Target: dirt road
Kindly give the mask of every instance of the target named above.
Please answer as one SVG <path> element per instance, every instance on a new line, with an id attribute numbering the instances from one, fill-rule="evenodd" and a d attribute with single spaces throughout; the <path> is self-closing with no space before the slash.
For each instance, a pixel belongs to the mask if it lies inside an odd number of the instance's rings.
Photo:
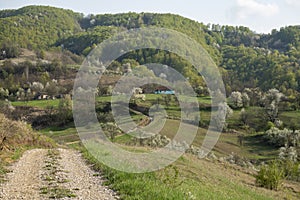
<path id="1" fill-rule="evenodd" d="M 10 167 L 11 172 L 7 174 L 7 181 L 0 185 L 0 199 L 10 200 L 19 199 L 37 200 L 44 199 L 68 199 L 105 200 L 118 199 L 115 193 L 107 187 L 103 185 L 103 180 L 100 175 L 90 169 L 81 157 L 79 153 L 73 150 L 67 149 L 56 149 L 52 150 L 38 149 L 33 149 L 24 153 L 20 160 Z"/>

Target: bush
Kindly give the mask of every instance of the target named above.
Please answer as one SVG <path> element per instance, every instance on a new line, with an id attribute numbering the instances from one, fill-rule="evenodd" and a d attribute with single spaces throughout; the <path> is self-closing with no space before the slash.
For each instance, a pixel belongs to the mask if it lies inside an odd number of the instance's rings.
<path id="1" fill-rule="evenodd" d="M 268 189 L 274 190 L 278 190 L 279 186 L 280 186 L 282 181 L 284 177 L 284 170 L 281 166 L 279 162 L 275 161 L 273 161 L 268 165 L 262 165 L 256 177 L 256 184 L 259 186 L 264 187 Z"/>
<path id="2" fill-rule="evenodd" d="M 72 121 L 73 117 L 72 108 L 72 101 L 70 96 L 66 96 L 66 97 L 59 100 L 58 111 L 57 116 L 57 120 L 62 124 L 60 125 L 64 125 L 69 122 Z"/>
<path id="3" fill-rule="evenodd" d="M 279 150 L 279 159 L 283 161 L 288 161 L 297 162 L 298 157 L 298 153 L 296 148 L 295 147 L 291 147 L 285 146 L 286 147 L 281 147 Z"/>
<path id="4" fill-rule="evenodd" d="M 284 175 L 287 180 L 298 181 L 300 181 L 300 166 L 299 162 L 295 162 L 288 160 L 284 160 L 286 161 L 282 161 L 282 165 L 284 170 Z"/>
<path id="5" fill-rule="evenodd" d="M 281 130 L 275 127 L 274 127 L 266 131 L 265 137 L 268 141 L 269 143 L 277 146 L 280 147 L 287 145 L 288 146 L 298 147 L 300 143 L 300 131 L 298 130 L 293 131 L 285 128 L 286 129 Z"/>
<path id="6" fill-rule="evenodd" d="M 2 114 L 0 114 L 0 153 L 5 150 L 10 151 L 14 151 L 14 150 L 19 148 L 20 147 L 29 146 L 33 146 L 50 148 L 54 146 L 55 146 L 54 142 L 50 139 L 45 136 L 40 135 L 32 130 L 32 129 L 29 125 L 24 123 L 25 122 L 13 121 L 8 119 Z"/>
<path id="7" fill-rule="evenodd" d="M 233 92 L 232 92 L 229 98 L 230 104 L 230 106 L 234 108 L 234 109 L 241 108 L 243 107 L 243 103 L 242 94 L 240 92 L 236 91 L 235 91 Z"/>
<path id="8" fill-rule="evenodd" d="M 251 128 L 255 130 L 257 132 L 268 130 L 269 128 L 267 124 L 268 123 L 267 118 L 262 108 L 258 107 L 251 107 L 247 109 L 242 111 L 241 112 L 240 119 L 243 124 L 247 125 Z"/>

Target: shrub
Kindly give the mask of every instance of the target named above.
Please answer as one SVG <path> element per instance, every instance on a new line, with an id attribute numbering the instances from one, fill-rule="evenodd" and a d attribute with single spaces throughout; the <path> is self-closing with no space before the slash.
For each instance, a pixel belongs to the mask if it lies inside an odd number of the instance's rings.
<path id="1" fill-rule="evenodd" d="M 297 162 L 298 155 L 297 151 L 295 147 L 291 147 L 285 146 L 286 147 L 281 147 L 279 150 L 279 159 L 283 161 L 288 161 Z"/>
<path id="2" fill-rule="evenodd" d="M 8 98 L 9 94 L 9 91 L 6 89 L 0 87 L 0 99 L 4 100 L 4 99 Z"/>
<path id="3" fill-rule="evenodd" d="M 285 129 L 281 130 L 275 127 L 274 127 L 265 132 L 267 133 L 266 134 L 265 137 L 267 139 L 269 143 L 280 147 L 284 146 L 284 145 L 297 147 L 300 143 L 300 131 L 298 130 L 292 131 L 294 130 Z"/>
<path id="4" fill-rule="evenodd" d="M 286 161 L 282 161 L 282 166 L 284 170 L 284 175 L 286 179 L 294 181 L 300 181 L 300 166 L 299 162 L 294 162 L 290 160 L 284 160 Z"/>
<path id="5" fill-rule="evenodd" d="M 232 92 L 229 98 L 230 102 L 230 104 L 233 108 L 237 109 L 235 108 L 239 108 L 243 107 L 243 103 L 242 94 L 240 92 L 236 91 Z"/>
<path id="6" fill-rule="evenodd" d="M 300 164 L 298 161 L 298 153 L 296 148 L 295 147 L 291 147 L 285 146 L 286 147 L 281 147 L 279 151 L 280 151 L 279 155 L 280 163 L 282 167 L 284 170 L 284 175 L 286 179 L 296 181 L 300 181 Z"/>
<path id="7" fill-rule="evenodd" d="M 35 132 L 32 129 L 29 125 L 22 122 L 9 120 L 2 114 L 0 114 L 0 153 L 4 150 L 12 151 L 20 147 L 29 146 L 33 146 L 48 147 L 50 148 L 54 146 L 54 142 L 50 139 Z"/>
<path id="8" fill-rule="evenodd" d="M 58 107 L 57 119 L 61 122 L 61 125 L 65 125 L 65 124 L 73 119 L 72 110 L 72 101 L 70 96 L 66 96 L 65 98 L 61 99 L 60 99 Z"/>
<path id="9" fill-rule="evenodd" d="M 212 120 L 216 129 L 220 131 L 225 130 L 223 131 L 227 131 L 228 125 L 226 121 L 227 118 L 232 115 L 233 111 L 228 105 L 225 101 L 224 103 L 219 103 L 218 107 L 218 111 L 216 115 L 213 116 Z"/>
<path id="10" fill-rule="evenodd" d="M 268 122 L 267 117 L 263 109 L 259 107 L 250 107 L 250 108 L 243 110 L 241 110 L 240 119 L 243 124 L 248 126 L 258 132 L 268 130 L 269 128 L 267 124 Z"/>
<path id="11" fill-rule="evenodd" d="M 256 176 L 256 184 L 259 186 L 264 187 L 268 189 L 274 190 L 278 190 L 278 189 L 281 184 L 282 180 L 284 177 L 284 170 L 281 166 L 279 162 L 275 161 L 273 161 L 268 165 L 262 165 L 260 169 L 260 170 Z"/>

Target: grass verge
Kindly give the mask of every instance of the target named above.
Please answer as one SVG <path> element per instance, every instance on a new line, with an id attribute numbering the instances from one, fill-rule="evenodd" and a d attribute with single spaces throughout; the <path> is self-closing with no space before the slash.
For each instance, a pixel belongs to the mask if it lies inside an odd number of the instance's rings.
<path id="1" fill-rule="evenodd" d="M 219 163 L 214 163 L 210 161 L 201 160 L 189 155 L 185 155 L 182 157 L 172 165 L 162 170 L 148 173 L 136 174 L 127 173 L 115 170 L 104 165 L 94 158 L 85 148 L 77 146 L 77 147 L 82 153 L 84 157 L 89 163 L 93 165 L 94 170 L 99 171 L 107 181 L 105 183 L 113 188 L 112 189 L 118 192 L 121 199 L 129 200 L 138 199 L 174 199 L 178 200 L 193 199 L 259 199 L 263 200 L 268 199 L 274 199 L 275 194 L 270 191 L 266 191 L 260 188 L 255 187 L 255 178 L 251 175 L 249 175 L 231 168 L 224 168 L 224 166 Z M 246 183 L 243 182 L 247 179 Z"/>

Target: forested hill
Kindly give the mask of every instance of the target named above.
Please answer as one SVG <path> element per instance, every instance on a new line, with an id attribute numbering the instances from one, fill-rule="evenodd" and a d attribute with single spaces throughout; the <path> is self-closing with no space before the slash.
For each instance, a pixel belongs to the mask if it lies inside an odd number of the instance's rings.
<path id="1" fill-rule="evenodd" d="M 6 10 L 0 11 L 0 15 L 1 19 L 0 24 L 0 41 L 8 40 L 16 42 L 20 47 L 29 48 L 47 48 L 54 44 L 58 39 L 72 35 L 78 32 L 82 31 L 78 22 L 81 18 L 81 15 L 73 12 L 69 10 L 65 10 L 56 8 L 39 6 L 30 6 L 15 10 Z"/>
<path id="2" fill-rule="evenodd" d="M 100 42 L 108 38 L 116 32 L 122 31 L 128 29 L 151 26 L 163 27 L 173 29 L 186 34 L 200 43 L 206 49 L 217 64 L 222 68 L 223 75 L 227 91 L 240 90 L 246 87 L 259 87 L 264 90 L 276 87 L 289 96 L 295 96 L 300 90 L 300 26 L 291 26 L 282 28 L 279 30 L 273 30 L 271 34 L 258 34 L 246 27 L 221 26 L 221 25 L 210 24 L 206 25 L 177 15 L 169 14 L 141 13 L 136 13 L 89 15 L 88 16 L 68 10 L 45 6 L 29 6 L 15 10 L 4 10 L 0 11 L 0 39 L 1 49 L 0 58 L 4 59 L 18 56 L 18 52 L 15 48 L 23 48 L 35 51 L 46 51 L 63 48 L 65 51 L 69 51 L 80 56 L 86 55 Z M 139 64 L 143 64 L 150 61 L 152 53 L 142 55 L 137 52 L 130 58 L 140 57 Z M 173 58 L 165 63 L 171 66 L 183 69 L 186 63 L 182 61 L 176 63 Z M 154 61 L 161 61 L 156 56 Z M 1 55 L 5 49 L 6 51 L 5 55 Z M 188 74 L 193 74 L 187 72 L 185 67 L 184 71 Z"/>

